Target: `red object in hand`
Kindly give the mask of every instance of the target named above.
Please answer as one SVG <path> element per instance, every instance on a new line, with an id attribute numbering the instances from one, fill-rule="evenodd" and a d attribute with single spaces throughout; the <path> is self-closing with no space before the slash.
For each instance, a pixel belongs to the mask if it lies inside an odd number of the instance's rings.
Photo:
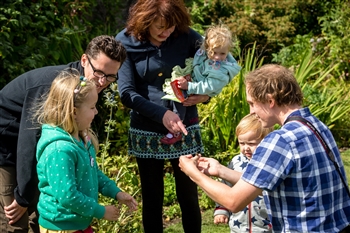
<path id="1" fill-rule="evenodd" d="M 191 76 L 191 74 L 188 74 L 183 77 L 189 82 L 192 81 Z"/>
<path id="2" fill-rule="evenodd" d="M 187 95 L 186 92 L 178 87 L 178 80 L 175 80 L 170 83 L 174 93 L 177 98 L 181 103 L 185 101 L 187 99 Z"/>

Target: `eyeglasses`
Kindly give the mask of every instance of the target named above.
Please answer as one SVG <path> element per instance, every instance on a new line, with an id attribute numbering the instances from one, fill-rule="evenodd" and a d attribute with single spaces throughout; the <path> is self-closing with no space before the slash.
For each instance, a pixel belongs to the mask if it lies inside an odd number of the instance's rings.
<path id="1" fill-rule="evenodd" d="M 92 64 L 90 60 L 89 56 L 87 56 L 88 61 L 93 71 L 93 75 L 98 78 L 100 79 L 103 78 L 107 78 L 105 79 L 109 82 L 114 82 L 118 80 L 118 74 L 109 74 L 107 75 L 103 72 L 99 70 L 95 69 L 95 68 Z"/>

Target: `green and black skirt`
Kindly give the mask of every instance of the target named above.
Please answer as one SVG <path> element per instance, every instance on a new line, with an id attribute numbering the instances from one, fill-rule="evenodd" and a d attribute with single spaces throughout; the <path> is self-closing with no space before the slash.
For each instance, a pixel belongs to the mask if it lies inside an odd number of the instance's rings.
<path id="1" fill-rule="evenodd" d="M 128 147 L 128 154 L 140 158 L 170 159 L 178 158 L 182 155 L 203 153 L 204 151 L 203 144 L 201 139 L 200 126 L 197 124 L 190 126 L 186 128 L 188 132 L 187 136 L 183 135 L 182 140 L 170 145 L 160 143 L 160 139 L 164 137 L 164 134 L 141 130 L 134 128 L 129 128 Z"/>

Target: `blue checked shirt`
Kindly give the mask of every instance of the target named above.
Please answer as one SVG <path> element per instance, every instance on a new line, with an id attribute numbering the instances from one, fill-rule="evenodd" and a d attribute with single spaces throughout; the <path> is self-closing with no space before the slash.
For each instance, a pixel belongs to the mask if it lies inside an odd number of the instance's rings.
<path id="1" fill-rule="evenodd" d="M 308 127 L 297 121 L 291 121 L 266 136 L 257 148 L 250 162 L 242 176 L 243 180 L 251 184 L 264 190 L 263 192 L 265 201 L 274 232 L 327 232 L 331 233 L 338 232 L 350 224 L 350 199 L 334 166 L 321 144 L 315 135 Z M 303 108 L 294 112 L 289 116 L 301 116 L 311 122 L 321 133 L 326 142 L 333 152 L 342 174 L 346 178 L 343 164 L 335 141 L 330 131 L 326 126 L 310 113 L 309 108 Z"/>

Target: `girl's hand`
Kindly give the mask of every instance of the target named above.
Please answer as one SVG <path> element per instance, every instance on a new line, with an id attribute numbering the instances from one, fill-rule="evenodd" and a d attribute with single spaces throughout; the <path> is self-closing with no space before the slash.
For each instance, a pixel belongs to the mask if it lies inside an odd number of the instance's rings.
<path id="1" fill-rule="evenodd" d="M 138 205 L 136 201 L 130 194 L 123 192 L 118 192 L 116 196 L 116 198 L 119 202 L 128 206 L 128 207 L 131 211 L 135 211 L 137 209 L 137 205 Z"/>
<path id="2" fill-rule="evenodd" d="M 111 221 L 117 221 L 119 217 L 119 211 L 117 207 L 112 205 L 107 205 L 109 206 L 105 206 L 105 213 L 103 217 L 103 219 L 105 219 Z"/>

